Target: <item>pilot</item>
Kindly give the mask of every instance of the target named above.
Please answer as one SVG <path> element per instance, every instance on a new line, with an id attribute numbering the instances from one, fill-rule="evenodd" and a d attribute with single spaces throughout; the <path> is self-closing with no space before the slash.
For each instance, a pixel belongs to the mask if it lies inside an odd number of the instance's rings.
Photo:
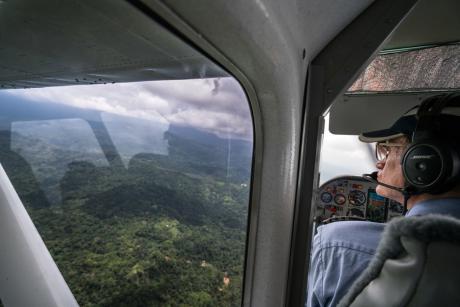
<path id="1" fill-rule="evenodd" d="M 376 166 L 378 170 L 373 177 L 378 184 L 376 192 L 380 195 L 404 204 L 408 211 L 405 216 L 424 215 L 433 213 L 450 215 L 460 219 L 460 93 L 436 95 L 427 99 L 418 106 L 408 111 L 388 129 L 363 133 L 358 138 L 365 143 L 376 143 L 376 155 L 378 159 Z M 306 306 L 336 306 L 355 280 L 368 265 L 376 250 L 385 224 L 363 221 L 343 221 L 320 226 L 313 242 L 309 274 Z M 444 159 L 442 168 L 439 159 Z"/>

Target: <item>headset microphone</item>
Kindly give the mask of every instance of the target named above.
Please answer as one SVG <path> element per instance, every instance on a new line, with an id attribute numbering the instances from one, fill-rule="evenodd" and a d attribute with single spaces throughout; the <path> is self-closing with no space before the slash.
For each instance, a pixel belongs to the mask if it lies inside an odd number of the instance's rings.
<path id="1" fill-rule="evenodd" d="M 373 172 L 370 174 L 363 174 L 362 177 L 367 180 L 369 181 L 388 188 L 391 189 L 395 190 L 403 194 L 404 198 L 404 207 L 403 214 L 406 214 L 407 210 L 407 202 L 410 197 L 410 196 L 414 194 L 407 188 L 401 188 L 389 185 L 381 182 L 377 180 L 377 176 L 378 172 Z"/>
<path id="2" fill-rule="evenodd" d="M 377 176 L 378 172 L 373 172 L 370 174 L 363 174 L 362 177 L 367 180 L 372 182 L 383 186 L 391 189 L 395 190 L 404 194 L 407 193 L 406 189 L 393 186 L 380 182 L 377 180 Z"/>

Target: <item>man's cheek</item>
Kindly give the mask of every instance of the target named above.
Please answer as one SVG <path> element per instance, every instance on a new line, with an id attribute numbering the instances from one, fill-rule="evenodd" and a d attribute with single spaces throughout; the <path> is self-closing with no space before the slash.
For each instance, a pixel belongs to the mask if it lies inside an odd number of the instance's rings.
<path id="1" fill-rule="evenodd" d="M 381 196 L 385 196 L 385 188 L 383 186 L 379 185 L 376 188 L 376 193 Z"/>

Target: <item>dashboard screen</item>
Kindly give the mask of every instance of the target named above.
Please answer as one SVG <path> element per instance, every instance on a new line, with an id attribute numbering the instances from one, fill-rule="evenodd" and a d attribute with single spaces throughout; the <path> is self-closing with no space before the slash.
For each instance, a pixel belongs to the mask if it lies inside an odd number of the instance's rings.
<path id="1" fill-rule="evenodd" d="M 350 219 L 359 219 L 383 223 L 397 216 L 401 216 L 403 209 L 401 204 L 386 198 L 378 195 L 375 190 L 376 184 L 368 181 L 361 177 L 353 176 L 337 177 L 325 183 L 318 189 L 318 193 L 316 199 L 316 209 L 315 220 L 319 223 L 327 222 L 328 219 L 335 218 L 346 217 Z"/>

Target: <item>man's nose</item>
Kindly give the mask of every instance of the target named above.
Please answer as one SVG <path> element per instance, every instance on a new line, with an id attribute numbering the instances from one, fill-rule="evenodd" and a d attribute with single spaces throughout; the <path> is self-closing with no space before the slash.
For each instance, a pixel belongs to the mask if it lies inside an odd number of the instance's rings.
<path id="1" fill-rule="evenodd" d="M 384 160 L 380 160 L 376 162 L 376 165 L 377 169 L 383 169 L 385 165 L 385 158 Z"/>

